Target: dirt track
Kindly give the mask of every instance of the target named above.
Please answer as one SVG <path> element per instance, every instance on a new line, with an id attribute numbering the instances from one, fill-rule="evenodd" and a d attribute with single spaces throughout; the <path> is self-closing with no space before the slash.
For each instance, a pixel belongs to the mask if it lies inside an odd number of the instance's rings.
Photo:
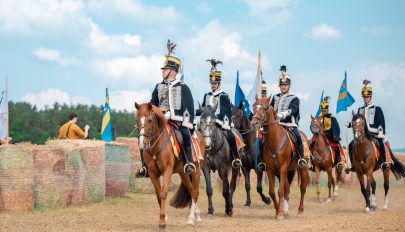
<path id="1" fill-rule="evenodd" d="M 186 225 L 189 209 L 177 210 L 172 208 L 168 209 L 168 223 L 166 231 L 258 231 L 262 229 L 268 229 L 272 231 L 319 231 L 323 230 L 334 231 L 405 231 L 405 185 L 403 180 L 391 187 L 389 197 L 389 210 L 384 211 L 381 209 L 383 200 L 383 189 L 380 182 L 377 187 L 377 201 L 378 209 L 370 214 L 366 214 L 362 211 L 364 207 L 363 199 L 358 188 L 339 188 L 339 198 L 330 203 L 318 203 L 315 199 L 314 187 L 310 187 L 307 192 L 306 205 L 304 216 L 300 218 L 296 216 L 298 201 L 298 188 L 293 187 L 290 204 L 290 216 L 287 220 L 277 221 L 273 218 L 275 214 L 273 205 L 267 206 L 259 200 L 258 195 L 252 191 L 252 205 L 250 209 L 245 209 L 243 205 L 245 198 L 243 185 L 238 187 L 234 200 L 234 214 L 231 218 L 224 216 L 224 205 L 221 193 L 216 188 L 214 195 L 215 216 L 211 218 L 206 217 L 207 207 L 207 200 L 205 189 L 201 189 L 201 195 L 199 206 L 202 212 L 202 222 L 193 227 Z M 109 199 L 104 202 L 83 207 L 73 207 L 62 209 L 51 210 L 44 212 L 14 212 L 0 213 L 0 231 L 158 231 L 158 207 L 154 194 L 140 194 L 130 193 L 127 198 L 115 199 Z M 326 197 L 326 187 L 323 187 L 322 196 Z"/>

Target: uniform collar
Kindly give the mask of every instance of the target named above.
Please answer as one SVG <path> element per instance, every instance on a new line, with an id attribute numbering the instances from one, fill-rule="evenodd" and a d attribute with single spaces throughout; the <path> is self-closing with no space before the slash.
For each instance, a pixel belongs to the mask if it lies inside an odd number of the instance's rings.
<path id="1" fill-rule="evenodd" d="M 223 92 L 221 88 L 218 88 L 218 89 L 212 92 L 212 93 L 214 96 L 218 96 L 219 94 Z"/>
<path id="2" fill-rule="evenodd" d="M 371 100 L 368 104 L 364 104 L 365 109 L 366 108 L 370 108 L 370 107 L 374 106 L 374 104 Z"/>

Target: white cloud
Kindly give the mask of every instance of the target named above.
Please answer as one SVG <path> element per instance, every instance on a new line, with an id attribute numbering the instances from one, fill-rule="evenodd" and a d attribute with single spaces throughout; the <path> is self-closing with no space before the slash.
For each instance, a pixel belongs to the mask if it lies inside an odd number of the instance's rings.
<path id="1" fill-rule="evenodd" d="M 124 91 L 119 91 L 111 92 L 110 95 L 110 107 L 114 110 L 126 110 L 130 112 L 131 112 L 135 110 L 134 105 L 135 102 L 139 103 L 143 103 L 148 102 L 151 98 L 151 91 L 147 90 L 140 90 L 136 91 L 122 90 Z"/>
<path id="2" fill-rule="evenodd" d="M 90 27 L 89 40 L 87 43 L 88 47 L 95 53 L 99 55 L 126 54 L 133 54 L 141 45 L 141 37 L 138 35 L 125 34 L 121 35 L 108 35 L 103 32 L 91 19 L 88 20 Z"/>
<path id="3" fill-rule="evenodd" d="M 324 23 L 320 25 L 312 28 L 310 32 L 306 34 L 310 37 L 310 38 L 318 40 L 325 39 L 336 39 L 341 37 L 341 32 L 337 29 L 331 26 Z"/>
<path id="4" fill-rule="evenodd" d="M 41 48 L 35 48 L 37 49 L 33 50 L 33 54 L 40 59 L 57 62 L 58 63 L 62 65 L 75 65 L 80 63 L 79 60 L 78 60 L 74 58 L 70 58 L 62 57 L 59 52 L 59 51 L 53 49 Z"/>
<path id="5" fill-rule="evenodd" d="M 378 26 L 380 27 L 365 27 L 361 28 L 361 31 L 366 34 L 374 36 L 377 36 L 385 34 L 388 32 L 388 28 L 383 26 Z"/>
<path id="6" fill-rule="evenodd" d="M 137 0 L 132 1 L 130 0 L 123 0 L 119 1 L 111 0 L 107 0 L 101 1 L 93 0 L 88 3 L 87 7 L 89 10 L 100 16 L 109 18 L 119 16 L 124 16 L 130 19 L 132 19 L 138 22 L 149 23 L 153 24 L 157 23 L 164 24 L 168 24 L 182 20 L 181 19 L 181 15 L 176 11 L 175 7 L 170 6 L 168 7 L 159 7 L 155 6 L 147 5 Z"/>
<path id="7" fill-rule="evenodd" d="M 197 5 L 197 9 L 200 13 L 207 14 L 211 13 L 212 9 L 211 8 L 206 2 L 203 1 L 201 2 Z"/>
<path id="8" fill-rule="evenodd" d="M 55 102 L 62 104 L 89 104 L 90 100 L 86 97 L 82 96 L 77 96 L 73 97 L 69 96 L 69 94 L 61 90 L 52 88 L 50 88 L 41 91 L 37 93 L 26 92 L 22 97 L 21 100 L 30 103 L 31 105 L 35 105 L 38 109 L 43 109 L 47 106 L 52 107 Z"/>
<path id="9" fill-rule="evenodd" d="M 63 27 L 63 31 L 67 29 L 66 24 L 74 25 L 76 28 L 81 22 L 82 17 L 78 17 L 83 14 L 84 5 L 83 1 L 73 0 L 63 0 L 59 1 L 49 0 L 25 0 L 23 1 L 0 1 L 0 31 L 8 33 L 35 34 L 40 35 L 44 30 L 55 29 L 59 30 Z"/>

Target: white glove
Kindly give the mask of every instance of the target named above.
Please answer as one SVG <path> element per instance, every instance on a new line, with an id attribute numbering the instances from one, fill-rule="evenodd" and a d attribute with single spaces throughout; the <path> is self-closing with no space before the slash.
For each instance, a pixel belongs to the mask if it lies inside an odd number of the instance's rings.
<path id="1" fill-rule="evenodd" d="M 382 131 L 378 131 L 380 132 L 378 133 L 377 138 L 384 139 L 385 137 L 385 136 Z"/>
<path id="2" fill-rule="evenodd" d="M 284 119 L 285 118 L 283 113 L 277 113 L 277 117 L 280 119 Z"/>
<path id="3" fill-rule="evenodd" d="M 164 116 L 165 116 L 165 118 L 167 121 L 170 120 L 171 117 L 170 112 L 169 110 L 168 112 L 166 112 Z"/>
<path id="4" fill-rule="evenodd" d="M 89 125 L 85 125 L 84 129 L 86 130 L 84 131 L 88 131 L 90 128 L 90 126 Z"/>
<path id="5" fill-rule="evenodd" d="M 351 127 L 351 123 L 347 121 L 343 124 L 347 127 L 350 128 Z"/>

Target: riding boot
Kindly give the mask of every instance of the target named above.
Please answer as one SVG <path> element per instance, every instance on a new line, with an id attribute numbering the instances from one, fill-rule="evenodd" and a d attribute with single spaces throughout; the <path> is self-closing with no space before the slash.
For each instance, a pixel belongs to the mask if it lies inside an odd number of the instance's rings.
<path id="1" fill-rule="evenodd" d="M 232 167 L 236 169 L 241 167 L 242 165 L 242 163 L 239 157 L 239 153 L 237 149 L 236 141 L 232 131 L 231 130 L 227 130 L 226 133 L 228 136 L 227 135 L 228 142 L 230 146 L 233 160 L 232 163 Z"/>
<path id="2" fill-rule="evenodd" d="M 299 156 L 298 164 L 301 168 L 306 167 L 308 167 L 307 162 L 304 158 L 303 144 L 301 144 L 303 143 L 299 144 L 297 152 Z"/>
<path id="3" fill-rule="evenodd" d="M 183 170 L 185 174 L 189 175 L 193 174 L 196 170 L 196 169 L 195 165 L 191 162 L 192 158 L 191 159 L 192 152 L 191 147 L 186 147 L 185 150 L 185 159 L 186 163 Z"/>
<path id="4" fill-rule="evenodd" d="M 142 149 L 140 150 L 141 164 L 142 166 L 141 167 L 137 172 L 135 175 L 135 178 L 141 178 L 148 177 L 148 173 L 147 170 L 143 156 L 143 151 Z"/>
<path id="5" fill-rule="evenodd" d="M 336 168 L 340 170 L 341 169 L 343 168 L 343 164 L 341 160 L 341 156 L 339 147 L 338 145 L 335 149 L 335 160 Z"/>
<path id="6" fill-rule="evenodd" d="M 350 165 L 349 167 L 345 169 L 346 174 L 349 174 L 349 172 L 355 172 L 354 166 L 352 165 L 353 147 L 353 140 L 349 145 L 349 155 Z"/>
<path id="7" fill-rule="evenodd" d="M 381 169 L 383 170 L 389 167 L 389 165 L 386 161 L 386 154 L 383 140 L 382 139 L 380 140 L 379 138 L 378 143 L 378 147 L 381 157 Z"/>

